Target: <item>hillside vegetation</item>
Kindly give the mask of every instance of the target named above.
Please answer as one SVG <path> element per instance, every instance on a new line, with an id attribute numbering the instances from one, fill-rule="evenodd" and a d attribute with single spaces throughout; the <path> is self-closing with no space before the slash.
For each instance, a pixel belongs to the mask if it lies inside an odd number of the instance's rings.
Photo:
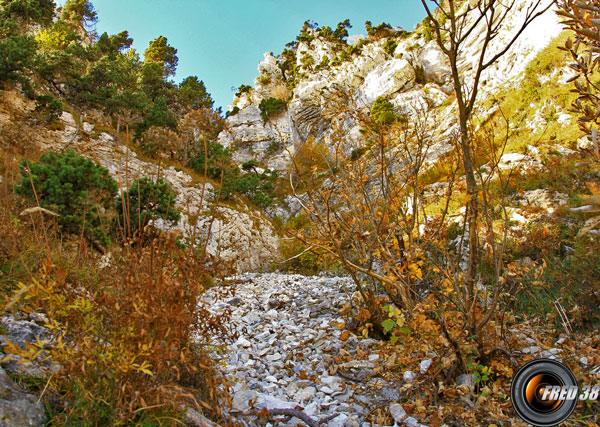
<path id="1" fill-rule="evenodd" d="M 447 2 L 430 11 L 414 32 L 366 21 L 364 39 L 348 42 L 349 19 L 332 28 L 306 21 L 298 36 L 279 55 L 265 54 L 254 86 L 241 85 L 227 114 L 216 108 L 201 78 L 192 75 L 174 83 L 179 53 L 163 35 L 152 40 L 141 58 L 127 32 L 97 35 L 93 29 L 98 17 L 90 0 L 68 0 L 58 10 L 52 0 L 0 0 L 0 290 L 4 302 L 0 327 L 1 365 L 12 385 L 32 395 L 26 406 L 48 426 L 262 425 L 291 423 L 353 425 L 354 419 L 313 415 L 306 406 L 277 407 L 278 398 L 248 406 L 249 389 L 235 382 L 225 356 L 252 347 L 247 323 L 272 340 L 279 310 L 302 317 L 302 324 L 334 333 L 326 374 L 291 368 L 289 358 L 269 353 L 266 362 L 292 378 L 304 401 L 326 382 L 329 391 L 343 379 L 359 385 L 374 377 L 397 386 L 389 399 L 361 417 L 370 426 L 408 425 L 407 414 L 430 426 L 520 425 L 509 402 L 510 383 L 517 368 L 535 357 L 560 357 L 583 383 L 597 381 L 600 311 L 600 190 L 598 10 L 594 2 L 531 2 L 538 7 L 524 8 L 520 1 Z M 515 77 L 502 82 L 495 67 L 507 52 L 519 59 L 518 41 L 501 32 L 533 24 L 539 14 L 559 14 L 566 29 L 533 56 Z M 268 253 L 272 271 L 321 276 L 317 279 L 290 275 L 289 296 L 276 276 L 230 276 L 252 252 Z M 600 411 L 596 402 L 582 402 L 567 425 L 598 425 Z M 300 282 L 307 286 L 296 311 L 286 304 Z M 345 373 L 345 364 L 376 361 L 380 367 Z M 465 28 L 488 36 L 491 46 L 462 35 Z M 332 276 L 345 276 L 321 294 L 315 288 Z M 260 391 L 275 392 L 281 379 L 271 376 Z M 351 342 L 369 343 L 374 353 L 345 347 Z M 228 241 L 211 237 L 234 227 Z M 238 313 L 238 306 L 261 313 Z M 38 332 L 22 336 L 20 328 Z"/>

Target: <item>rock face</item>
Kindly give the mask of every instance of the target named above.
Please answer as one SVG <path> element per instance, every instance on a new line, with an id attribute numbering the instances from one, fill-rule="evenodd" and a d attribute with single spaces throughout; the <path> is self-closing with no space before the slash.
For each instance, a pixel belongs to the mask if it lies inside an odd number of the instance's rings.
<path id="1" fill-rule="evenodd" d="M 142 177 L 161 177 L 168 182 L 176 193 L 176 206 L 181 213 L 181 220 L 173 226 L 159 220 L 154 224 L 160 228 L 180 231 L 186 237 L 197 235 L 204 239 L 208 236 L 209 241 L 207 247 L 212 255 L 219 254 L 227 265 L 232 265 L 236 272 L 265 270 L 278 253 L 279 238 L 272 223 L 259 211 L 246 206 L 228 207 L 218 206 L 215 212 L 216 219 L 212 223 L 209 234 L 210 214 L 214 202 L 213 187 L 210 183 L 197 182 L 189 174 L 172 166 L 162 167 L 155 163 L 143 160 L 134 152 L 105 132 L 95 135 L 91 124 L 84 122 L 82 128 L 87 129 L 87 133 L 81 131 L 69 146 L 78 153 L 93 158 L 106 168 L 119 184 L 122 190 L 128 188 L 135 179 Z M 75 121 L 70 113 L 64 111 L 60 118 L 65 130 L 56 132 L 56 138 L 44 140 L 44 149 L 60 150 L 69 141 L 76 130 Z M 198 218 L 197 226 L 194 218 Z M 258 118 L 262 121 L 258 112 Z"/>
<path id="2" fill-rule="evenodd" d="M 238 160 L 256 159 L 266 167 L 282 170 L 289 168 L 289 159 L 298 147 L 310 137 L 327 142 L 331 131 L 331 122 L 337 116 L 336 103 L 352 100 L 358 108 L 368 110 L 378 96 L 389 97 L 400 112 L 407 113 L 406 105 L 416 102 L 437 105 L 448 104 L 436 117 L 449 117 L 456 106 L 452 96 L 452 82 L 448 61 L 435 42 L 414 33 L 406 39 L 396 39 L 398 44 L 392 56 L 383 49 L 388 38 L 370 42 L 363 46 L 359 55 L 340 65 L 313 69 L 302 66 L 301 58 L 307 55 L 312 57 L 316 65 L 326 56 L 332 61 L 337 55 L 330 42 L 317 38 L 309 42 L 299 42 L 296 52 L 297 63 L 303 74 L 291 93 L 286 111 L 264 123 L 260 116 L 258 105 L 262 99 L 272 96 L 275 86 L 285 85 L 276 58 L 267 53 L 258 65 L 259 76 L 251 93 L 234 98 L 230 111 L 236 106 L 240 111 L 228 118 L 226 128 L 218 137 L 223 145 L 238 147 Z M 551 9 L 532 23 L 521 35 L 515 44 L 498 62 L 483 73 L 481 80 L 481 96 L 484 97 L 506 83 L 517 79 L 531 59 L 562 31 L 555 13 Z M 464 46 L 459 70 L 466 83 L 473 79 L 477 59 L 483 43 L 484 32 L 475 29 Z M 514 36 L 528 9 L 528 0 L 523 0 L 511 11 L 510 20 L 501 29 L 499 35 L 490 43 L 488 56 L 497 53 L 503 44 Z M 438 124 L 437 128 L 448 130 L 440 136 L 440 143 L 447 142 L 457 125 L 451 121 Z M 349 136 L 356 135 L 355 124 L 345 123 Z"/>
<path id="3" fill-rule="evenodd" d="M 34 427 L 43 426 L 47 419 L 43 405 L 36 396 L 25 392 L 8 376 L 7 372 L 20 377 L 47 378 L 56 366 L 49 361 L 31 363 L 14 355 L 6 361 L 4 355 L 0 352 L 0 357 L 3 361 L 0 370 L 0 427 Z M 10 316 L 4 316 L 0 323 L 1 332 L 0 337 L 0 348 L 5 346 L 10 342 L 25 349 L 26 343 L 43 342 L 45 346 L 50 345 L 51 335 L 48 329 L 38 324 L 46 322 L 44 314 L 31 313 L 28 320 L 18 320 Z"/>
<path id="4" fill-rule="evenodd" d="M 10 343 L 21 348 L 25 349 L 28 342 L 31 344 L 41 343 L 43 349 L 47 350 L 52 344 L 52 339 L 50 331 L 46 327 L 39 325 L 46 322 L 44 314 L 32 313 L 29 320 L 18 320 L 10 316 L 4 316 L 0 321 L 0 348 L 3 349 Z M 4 358 L 4 356 L 0 351 L 0 364 L 5 371 L 13 375 L 40 379 L 48 377 L 57 366 L 50 361 L 45 359 L 48 353 L 44 350 L 33 363 L 25 359 L 18 355 L 13 355 L 9 358 Z"/>
<path id="5" fill-rule="evenodd" d="M 43 426 L 46 421 L 46 417 L 42 403 L 38 402 L 36 397 L 32 395 L 24 393 L 12 380 L 2 368 L 0 368 L 0 427 L 34 427 Z"/>

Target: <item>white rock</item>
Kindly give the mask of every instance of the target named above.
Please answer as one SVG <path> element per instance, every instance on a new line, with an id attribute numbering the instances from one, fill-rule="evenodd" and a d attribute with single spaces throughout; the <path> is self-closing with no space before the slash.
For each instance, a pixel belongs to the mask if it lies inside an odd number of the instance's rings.
<path id="1" fill-rule="evenodd" d="M 94 127 L 94 125 L 87 122 L 83 122 L 83 130 L 87 133 L 91 133 L 93 131 Z"/>
<path id="2" fill-rule="evenodd" d="M 233 394 L 233 398 L 232 407 L 240 411 L 246 411 L 250 409 L 258 397 L 258 393 L 256 391 L 247 389 L 242 389 Z"/>
<path id="3" fill-rule="evenodd" d="M 276 353 L 272 355 L 267 355 L 266 359 L 271 362 L 280 360 L 282 357 L 283 356 L 279 353 Z"/>
<path id="4" fill-rule="evenodd" d="M 420 372 L 423 374 L 427 372 L 432 363 L 432 359 L 427 359 L 420 362 Z"/>
<path id="5" fill-rule="evenodd" d="M 260 409 L 264 408 L 269 409 L 281 408 L 286 409 L 291 409 L 295 407 L 295 403 L 282 400 L 273 396 L 264 394 L 258 394 L 255 406 Z"/>
<path id="6" fill-rule="evenodd" d="M 522 352 L 527 354 L 531 353 L 533 353 L 531 354 L 540 352 L 540 348 L 537 346 L 528 346 L 530 347 L 526 347 L 521 350 Z"/>
<path id="7" fill-rule="evenodd" d="M 411 371 L 406 371 L 403 373 L 403 377 L 406 382 L 411 382 L 414 380 L 415 376 L 415 374 Z"/>
<path id="8" fill-rule="evenodd" d="M 407 417 L 404 421 L 404 425 L 407 427 L 419 427 L 419 425 L 418 420 L 413 417 Z"/>
<path id="9" fill-rule="evenodd" d="M 345 414 L 341 414 L 339 415 L 328 422 L 328 427 L 343 427 L 345 426 L 348 419 L 348 416 Z"/>
<path id="10" fill-rule="evenodd" d="M 263 385 L 263 389 L 268 393 L 274 393 L 278 388 L 278 386 L 276 384 L 270 383 L 264 386 Z"/>
<path id="11" fill-rule="evenodd" d="M 243 337 L 239 337 L 237 341 L 236 342 L 237 345 L 247 348 L 252 346 L 251 342 L 247 340 L 247 339 Z"/>
<path id="12" fill-rule="evenodd" d="M 406 59 L 394 59 L 384 63 L 377 67 L 366 76 L 362 89 L 366 98 L 371 102 L 380 96 L 392 94 L 410 85 L 414 81 L 415 73 L 411 64 Z"/>
<path id="13" fill-rule="evenodd" d="M 342 379 L 336 376 L 327 376 L 321 378 L 321 382 L 331 388 L 332 390 L 337 391 L 343 390 L 345 387 L 343 382 Z"/>
<path id="14" fill-rule="evenodd" d="M 317 413 L 318 407 L 316 402 L 313 402 L 309 404 L 304 408 L 304 414 L 305 412 L 308 416 L 312 416 Z"/>
<path id="15" fill-rule="evenodd" d="M 406 418 L 407 414 L 403 407 L 399 404 L 398 403 L 394 403 L 389 406 L 389 410 L 395 421 L 395 422 L 399 424 Z"/>
<path id="16" fill-rule="evenodd" d="M 316 391 L 315 387 L 310 386 L 302 389 L 298 390 L 294 396 L 294 400 L 296 400 L 302 402 L 312 399 L 315 395 Z"/>

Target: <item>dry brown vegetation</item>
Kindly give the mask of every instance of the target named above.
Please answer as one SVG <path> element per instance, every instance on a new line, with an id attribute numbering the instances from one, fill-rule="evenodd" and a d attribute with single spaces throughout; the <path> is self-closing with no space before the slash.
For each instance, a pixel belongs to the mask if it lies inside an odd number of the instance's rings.
<path id="1" fill-rule="evenodd" d="M 6 353 L 37 361 L 48 360 L 58 364 L 58 369 L 46 381 L 42 395 L 48 401 L 52 425 L 179 425 L 184 408 L 191 407 L 215 419 L 221 419 L 227 400 L 227 386 L 220 378 L 208 353 L 210 338 L 216 335 L 229 338 L 228 313 L 216 316 L 199 300 L 202 293 L 222 275 L 216 260 L 204 253 L 203 248 L 182 248 L 171 235 L 153 232 L 121 247 L 114 247 L 103 268 L 99 266 L 99 256 L 83 239 L 62 234 L 53 217 L 39 210 L 23 215 L 23 209 L 29 206 L 11 189 L 16 180 L 15 165 L 5 159 L 2 171 L 0 219 L 0 271 L 3 298 L 7 304 L 2 311 L 17 316 L 21 313 L 44 312 L 54 338 L 50 348 L 34 342 L 23 349 L 13 344 L 4 349 Z"/>

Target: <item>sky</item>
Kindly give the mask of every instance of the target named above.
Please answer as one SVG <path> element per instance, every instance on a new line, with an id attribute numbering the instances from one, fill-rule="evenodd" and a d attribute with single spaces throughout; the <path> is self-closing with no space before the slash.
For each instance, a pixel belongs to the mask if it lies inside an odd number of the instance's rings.
<path id="1" fill-rule="evenodd" d="M 258 74 L 256 65 L 266 51 L 279 54 L 287 43 L 295 39 L 306 20 L 333 27 L 348 17 L 354 27 L 349 31 L 350 35 L 365 34 L 364 22 L 369 19 L 374 25 L 384 22 L 410 30 L 425 17 L 425 13 L 419 0 L 254 0 L 92 0 L 100 19 L 95 28 L 99 35 L 106 31 L 112 35 L 126 29 L 134 40 L 134 47 L 142 55 L 150 40 L 162 35 L 168 39 L 168 43 L 178 49 L 179 64 L 175 78 L 176 83 L 190 75 L 196 75 L 203 81 L 215 101 L 215 107 L 221 106 L 225 112 L 233 97 L 232 87 L 238 87 L 242 84 L 252 84 Z M 64 4 L 64 0 L 58 0 L 59 5 Z"/>

